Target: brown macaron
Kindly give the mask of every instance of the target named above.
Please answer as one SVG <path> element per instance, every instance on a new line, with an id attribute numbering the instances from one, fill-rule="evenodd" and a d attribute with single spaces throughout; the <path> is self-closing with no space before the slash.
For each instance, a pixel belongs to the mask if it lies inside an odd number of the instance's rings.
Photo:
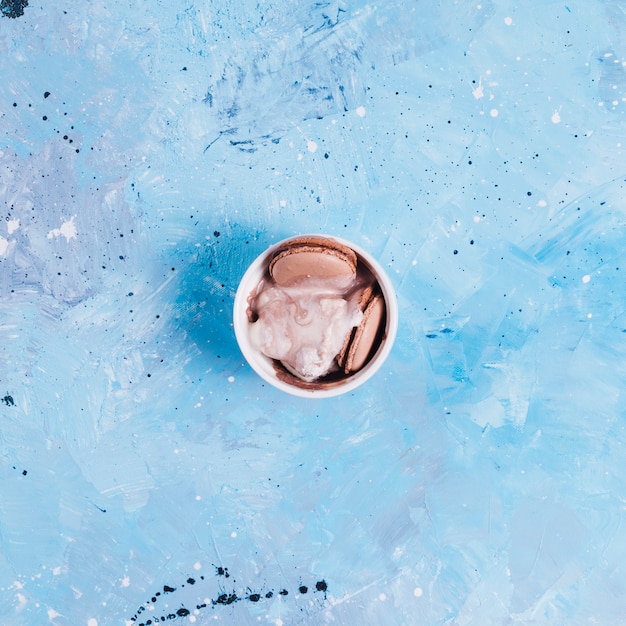
<path id="1" fill-rule="evenodd" d="M 354 276 L 356 272 L 357 262 L 356 253 L 350 248 L 326 237 L 315 236 L 293 238 L 274 253 L 269 263 L 269 272 L 274 281 L 280 286 L 284 286 L 296 283 L 300 280 L 311 277 L 325 279 Z"/>
<path id="2" fill-rule="evenodd" d="M 367 287 L 360 296 L 360 305 L 363 311 L 363 317 L 360 324 L 347 336 L 343 347 L 337 358 L 337 362 L 346 374 L 351 374 L 361 369 L 367 362 L 379 341 L 386 312 L 385 304 L 382 295 L 371 287 Z"/>

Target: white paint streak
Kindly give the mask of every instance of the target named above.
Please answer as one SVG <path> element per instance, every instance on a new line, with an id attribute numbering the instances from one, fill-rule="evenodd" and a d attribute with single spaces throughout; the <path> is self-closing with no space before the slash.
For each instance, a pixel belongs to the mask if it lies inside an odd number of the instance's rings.
<path id="1" fill-rule="evenodd" d="M 354 435 L 348 438 L 347 441 L 350 445 L 355 445 L 359 444 L 368 439 L 374 436 L 377 432 L 370 430 L 357 435 Z"/>
<path id="2" fill-rule="evenodd" d="M 174 274 L 171 274 L 159 287 L 148 296 L 146 297 L 145 302 L 148 302 L 157 296 L 174 278 Z"/>
<path id="3" fill-rule="evenodd" d="M 14 232 L 19 228 L 20 224 L 20 220 L 18 219 L 11 219 L 13 220 L 8 220 L 7 225 L 7 230 L 8 234 L 12 234 Z"/>
<path id="4" fill-rule="evenodd" d="M 0 256 L 4 256 L 6 253 L 8 249 L 9 244 L 8 240 L 1 236 L 0 237 Z"/>

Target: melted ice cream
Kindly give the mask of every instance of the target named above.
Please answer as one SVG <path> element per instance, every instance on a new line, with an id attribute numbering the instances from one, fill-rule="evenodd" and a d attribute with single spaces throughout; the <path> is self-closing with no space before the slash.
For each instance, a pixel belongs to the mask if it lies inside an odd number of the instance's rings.
<path id="1" fill-rule="evenodd" d="M 309 278 L 291 286 L 279 286 L 270 281 L 261 283 L 251 303 L 251 309 L 258 318 L 250 326 L 251 342 L 268 357 L 281 361 L 287 370 L 305 381 L 312 381 L 336 369 L 335 358 L 340 351 L 349 332 L 362 321 L 363 314 L 352 289 L 354 278 L 331 281 Z"/>

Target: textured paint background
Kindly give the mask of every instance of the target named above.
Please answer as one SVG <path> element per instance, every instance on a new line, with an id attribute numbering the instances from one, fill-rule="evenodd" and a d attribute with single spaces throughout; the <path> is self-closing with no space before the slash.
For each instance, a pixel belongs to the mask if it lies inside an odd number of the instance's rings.
<path id="1" fill-rule="evenodd" d="M 328 1 L 50 2 L 2 2 L 0 42 L 0 622 L 9 626 L 173 623 L 387 625 L 622 624 L 626 610 L 626 145 L 626 11 L 615 0 L 540 1 L 452 0 Z M 273 241 L 298 232 L 329 232 L 352 240 L 378 256 L 397 287 L 401 315 L 398 340 L 386 365 L 365 387 L 349 395 L 317 403 L 286 396 L 262 383 L 243 361 L 231 328 L 231 309 L 237 284 L 248 263 Z"/>

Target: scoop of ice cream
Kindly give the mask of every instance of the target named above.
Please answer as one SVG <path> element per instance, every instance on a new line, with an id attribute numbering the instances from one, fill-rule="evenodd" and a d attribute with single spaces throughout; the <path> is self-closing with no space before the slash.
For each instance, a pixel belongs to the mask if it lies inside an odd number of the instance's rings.
<path id="1" fill-rule="evenodd" d="M 303 380 L 311 382 L 337 368 L 336 357 L 352 329 L 360 324 L 364 314 L 355 299 L 345 297 L 345 279 L 338 280 L 333 284 L 310 278 L 291 286 L 268 285 L 258 293 L 254 305 L 258 317 L 249 329 L 252 343 L 267 356 L 282 362 L 286 369 Z"/>

